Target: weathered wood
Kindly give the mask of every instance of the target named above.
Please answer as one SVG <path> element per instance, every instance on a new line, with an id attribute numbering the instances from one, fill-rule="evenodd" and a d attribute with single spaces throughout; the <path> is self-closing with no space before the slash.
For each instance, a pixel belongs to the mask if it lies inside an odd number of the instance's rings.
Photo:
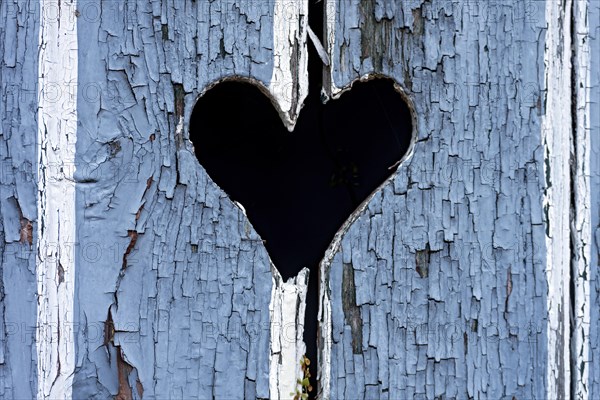
<path id="1" fill-rule="evenodd" d="M 77 318 L 84 327 L 77 338 L 78 362 L 73 396 L 84 398 L 99 392 L 101 397 L 117 394 L 117 351 L 133 369 L 129 379 L 134 397 L 143 388 L 144 396 L 160 398 L 270 398 L 271 350 L 271 304 L 274 294 L 287 291 L 273 272 L 264 246 L 240 208 L 234 205 L 198 165 L 186 130 L 196 98 L 217 82 L 230 78 L 251 80 L 271 95 L 285 122 L 291 127 L 306 91 L 306 6 L 304 2 L 207 1 L 113 2 L 88 1 L 79 3 L 80 60 L 79 85 L 81 96 L 96 92 L 100 96 L 79 102 L 80 121 L 77 145 L 77 163 L 88 167 L 77 173 L 78 242 L 95 257 L 86 258 L 86 251 L 78 254 Z M 114 333 L 108 338 L 85 335 L 103 325 L 109 313 L 114 323 Z M 295 384 L 296 376 L 289 374 L 275 380 Z M 102 18 L 87 20 L 86 11 Z M 296 360 L 282 360 L 287 363 L 297 366 Z"/>
<path id="2" fill-rule="evenodd" d="M 571 366 L 573 383 L 570 394 L 573 399 L 588 399 L 590 392 L 590 361 L 592 357 L 590 350 L 590 309 L 592 305 L 590 296 L 591 254 L 593 243 L 589 240 L 592 236 L 591 204 L 591 168 L 590 108 L 590 96 L 588 87 L 590 78 L 590 58 L 589 35 L 587 17 L 589 5 L 585 2 L 574 1 L 572 12 L 572 43 L 573 61 L 572 86 L 573 100 L 572 148 L 571 175 L 573 180 L 571 198 L 573 210 L 570 222 L 572 246 L 571 256 L 573 288 L 572 299 L 573 319 L 572 323 Z"/>
<path id="3" fill-rule="evenodd" d="M 259 1 L 250 0 L 68 1 L 0 1 L 0 398 L 287 398 L 300 372 L 306 274 L 284 283 L 242 209 L 231 202 L 199 166 L 188 138 L 188 121 L 197 98 L 223 79 L 251 80 L 270 97 L 287 127 L 292 129 L 306 95 L 307 2 L 303 0 Z M 600 234 L 600 3 L 588 0 L 566 1 L 326 0 L 325 91 L 333 101 L 356 80 L 379 74 L 393 77 L 415 111 L 415 144 L 396 174 L 357 211 L 338 233 L 321 266 L 322 290 L 320 384 L 323 398 L 436 398 L 597 398 L 600 392 L 600 281 L 598 277 Z"/>
<path id="4" fill-rule="evenodd" d="M 271 300 L 271 342 L 270 363 L 270 388 L 269 399 L 289 399 L 292 394 L 300 390 L 297 379 L 303 379 L 299 361 L 306 351 L 306 347 L 303 341 L 303 330 L 305 318 L 304 309 L 306 298 L 309 274 L 309 270 L 305 268 L 298 273 L 297 277 L 291 279 L 284 283 L 278 273 L 274 271 L 274 288 Z"/>
<path id="5" fill-rule="evenodd" d="M 571 357 L 574 383 L 571 398 L 592 399 L 600 397 L 600 345 L 600 182 L 600 89 L 600 9 L 600 1 L 574 1 L 574 27 L 573 31 L 574 67 L 575 116 L 576 120 L 574 136 L 575 148 L 574 170 L 575 210 L 572 229 L 574 246 L 573 259 L 573 268 L 575 293 L 573 339 L 573 344 Z"/>
<path id="6" fill-rule="evenodd" d="M 559 294 L 549 288 L 547 249 L 545 232 L 549 221 L 542 208 L 545 160 L 542 127 L 547 93 L 542 86 L 546 78 L 551 85 L 555 78 L 545 70 L 544 49 L 567 37 L 560 26 L 549 26 L 559 38 L 548 43 L 544 3 L 417 1 L 363 1 L 329 0 L 327 4 L 327 42 L 331 65 L 327 90 L 334 98 L 354 81 L 376 73 L 393 77 L 411 98 L 417 120 L 414 153 L 402 164 L 394 177 L 370 200 L 341 233 L 322 266 L 324 357 L 331 367 L 322 366 L 323 398 L 347 398 L 479 397 L 554 398 L 563 395 L 569 379 L 561 374 L 568 366 L 548 356 L 568 354 L 568 308 L 557 309 L 566 331 L 548 325 L 548 303 L 566 306 Z M 353 287 L 363 326 L 358 328 L 348 323 L 346 287 Z M 352 343 L 359 337 L 363 338 L 358 352 Z M 547 5 L 564 13 L 554 1 Z M 350 265 L 355 274 L 342 273 Z M 568 273 L 568 262 L 558 270 Z M 549 383 L 550 371 L 558 375 Z M 565 280 L 557 288 L 569 288 Z M 559 129 L 569 129 L 561 120 Z M 354 275 L 354 283 L 343 281 Z"/>
<path id="7" fill-rule="evenodd" d="M 18 0 L 2 0 L 0 4 L 0 312 L 0 398 L 34 398 L 37 390 L 36 347 L 37 288 L 36 283 L 36 257 L 35 246 L 37 234 L 37 182 L 36 133 L 37 129 L 38 69 L 39 6 Z M 55 328 L 46 326 L 48 330 Z"/>
<path id="8" fill-rule="evenodd" d="M 542 123 L 542 143 L 544 150 L 544 164 L 545 186 L 543 202 L 544 208 L 544 223 L 546 231 L 546 271 L 548 283 L 547 310 L 548 314 L 546 384 L 547 397 L 565 398 L 569 396 L 572 369 L 570 356 L 571 342 L 570 300 L 571 258 L 570 228 L 571 200 L 571 173 L 569 164 L 571 160 L 573 115 L 572 116 L 571 89 L 571 39 L 572 3 L 568 1 L 561 5 L 551 2 L 546 3 L 546 17 L 549 22 L 544 53 L 544 61 L 546 68 L 543 81 L 546 94 L 544 99 L 545 113 Z"/>
<path id="9" fill-rule="evenodd" d="M 75 349 L 71 325 L 75 307 L 75 281 L 76 277 L 75 252 L 77 216 L 76 209 L 74 172 L 78 117 L 77 103 L 78 97 L 78 78 L 77 23 L 75 4 L 71 1 L 61 3 L 57 0 L 42 2 L 43 8 L 40 15 L 39 64 L 39 80 L 37 152 L 38 162 L 41 167 L 38 173 L 39 184 L 36 253 L 38 258 L 36 268 L 38 303 L 36 333 L 38 399 L 71 398 L 75 365 Z M 59 96 L 55 94 L 56 87 L 60 88 Z"/>

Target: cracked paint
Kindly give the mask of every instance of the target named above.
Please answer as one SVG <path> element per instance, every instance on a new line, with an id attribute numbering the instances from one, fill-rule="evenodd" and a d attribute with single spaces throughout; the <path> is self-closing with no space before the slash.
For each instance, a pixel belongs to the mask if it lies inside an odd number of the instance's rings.
<path id="1" fill-rule="evenodd" d="M 37 166 L 36 131 L 38 127 L 37 109 L 38 71 L 39 49 L 35 45 L 39 40 L 40 19 L 37 10 L 30 4 L 14 0 L 1 2 L 0 7 L 0 67 L 0 180 L 0 280 L 0 398 L 34 398 L 37 392 L 37 362 L 35 338 L 35 329 L 37 316 L 36 281 L 37 215 Z"/>
<path id="2" fill-rule="evenodd" d="M 229 200 L 199 166 L 186 130 L 196 98 L 223 79 L 249 80 L 268 94 L 288 127 L 293 126 L 307 88 L 306 65 L 306 2 L 269 2 L 239 1 L 209 2 L 144 3 L 101 3 L 101 18 L 79 24 L 80 36 L 86 38 L 86 52 L 81 54 L 80 87 L 98 88 L 99 99 L 80 103 L 81 126 L 77 152 L 80 163 L 95 165 L 96 174 L 89 168 L 78 175 L 78 204 L 84 204 L 78 238 L 84 246 L 100 249 L 105 257 L 78 256 L 80 271 L 78 305 L 89 329 L 105 320 L 107 307 L 112 307 L 116 343 L 124 360 L 134 368 L 128 379 L 131 389 L 139 383 L 147 397 L 272 398 L 271 391 L 282 390 L 271 386 L 271 318 L 270 303 L 275 289 L 270 261 L 262 243 L 241 209 Z M 75 378 L 78 383 L 74 396 L 84 397 L 95 390 L 115 396 L 119 392 L 118 365 L 105 362 L 106 352 L 96 351 L 97 343 L 78 340 L 83 357 Z M 302 355 L 286 351 L 281 354 L 285 372 Z M 287 349 L 302 345 L 301 332 L 297 344 L 285 343 Z M 114 142 L 120 143 L 119 152 L 110 151 Z M 295 384 L 288 376 L 279 381 Z M 106 145 L 111 157 L 104 157 Z M 95 2 L 79 6 L 95 7 Z M 97 76 L 107 77 L 106 84 Z"/>
<path id="3" fill-rule="evenodd" d="M 596 88 L 600 87 L 600 2 L 588 1 L 590 2 L 576 2 L 577 12 L 576 31 L 578 35 L 587 32 L 583 24 L 588 23 L 587 31 L 590 35 L 587 39 L 589 47 L 589 54 L 579 54 L 580 60 L 578 64 L 580 69 L 578 81 L 588 82 L 576 90 L 586 91 L 578 96 L 578 119 L 589 110 L 588 118 L 578 130 L 588 131 L 589 148 L 582 152 L 578 152 L 582 158 L 589 157 L 584 163 L 589 163 L 590 176 L 589 181 L 590 188 L 600 188 L 600 93 Z M 600 352 L 600 296 L 600 239 L 600 191 L 591 189 L 589 214 L 591 229 L 591 236 L 586 242 L 590 245 L 589 266 L 589 308 L 589 335 L 585 339 L 589 344 L 589 354 L 592 360 L 587 364 L 589 376 L 589 383 L 587 387 L 589 398 L 596 398 L 600 396 L 600 358 L 592 356 Z M 589 56 L 589 66 L 585 65 Z M 588 356 L 583 352 L 583 357 Z"/>
<path id="4" fill-rule="evenodd" d="M 571 181 L 569 162 L 571 142 L 572 117 L 570 107 L 564 104 L 565 99 L 570 99 L 571 61 L 571 39 L 569 29 L 571 21 L 572 1 L 567 1 L 562 7 L 549 1 L 546 5 L 546 12 L 549 17 L 549 24 L 544 55 L 546 69 L 544 78 L 547 112 L 542 121 L 542 139 L 545 149 L 546 186 L 543 200 L 546 211 L 544 222 L 546 226 L 546 234 L 548 290 L 547 302 L 548 322 L 548 334 L 547 339 L 548 351 L 547 388 L 546 397 L 551 398 L 568 398 L 571 384 L 570 336 L 571 332 L 569 311 L 571 299 L 569 284 L 571 277 L 570 214 L 564 211 L 570 209 Z"/>
<path id="5" fill-rule="evenodd" d="M 75 348 L 69 332 L 73 317 L 75 296 L 74 291 L 75 279 L 74 246 L 76 238 L 75 184 L 73 178 L 73 170 L 76 138 L 77 114 L 77 93 L 69 93 L 54 101 L 48 89 L 57 84 L 62 88 L 72 85 L 76 88 L 78 72 L 77 24 L 71 13 L 76 2 L 44 2 L 38 3 L 43 7 L 53 5 L 58 13 L 53 17 L 42 12 L 39 42 L 39 65 L 40 89 L 38 111 L 38 152 L 41 168 L 38 183 L 39 192 L 38 205 L 37 279 L 38 283 L 38 318 L 36 328 L 37 362 L 37 397 L 41 399 L 72 398 L 72 385 L 75 366 Z"/>
<path id="6" fill-rule="evenodd" d="M 196 99 L 212 85 L 230 78 L 254 82 L 270 97 L 289 130 L 293 127 L 306 93 L 307 3 L 299 0 L 263 2 L 249 0 L 158 2 L 25 2 L 7 0 L 0 3 L 0 162 L 0 397 L 150 398 L 283 398 L 299 372 L 293 361 L 302 354 L 303 276 L 294 283 L 278 281 L 262 242 L 241 210 L 221 192 L 197 163 L 187 135 L 187 123 Z M 319 389 L 323 398 L 501 397 L 522 398 L 595 398 L 600 391 L 598 316 L 598 276 L 599 198 L 593 189 L 600 184 L 598 98 L 598 1 L 538 2 L 378 1 L 327 0 L 324 44 L 325 96 L 335 99 L 355 81 L 383 75 L 394 79 L 414 112 L 415 144 L 392 178 L 371 196 L 338 232 L 321 265 Z M 105 344 L 106 309 L 114 320 Z M 290 322 L 290 338 L 274 320 Z M 40 14 L 44 6 L 61 11 L 57 14 Z"/>
<path id="7" fill-rule="evenodd" d="M 305 305 L 308 282 L 309 272 L 306 268 L 300 271 L 297 276 L 284 282 L 277 270 L 273 267 L 273 290 L 271 296 L 270 312 L 271 318 L 270 369 L 269 375 L 271 399 L 290 399 L 292 393 L 296 393 L 298 385 L 298 380 L 303 380 L 303 375 L 300 360 L 307 350 L 303 340 L 305 313 Z"/>
<path id="8" fill-rule="evenodd" d="M 542 201 L 545 185 L 543 167 L 541 110 L 538 105 L 545 68 L 543 53 L 545 41 L 544 5 L 526 8 L 524 4 L 469 3 L 434 1 L 398 2 L 383 0 L 367 6 L 357 1 L 328 0 L 326 46 L 331 62 L 325 89 L 333 99 L 357 80 L 377 74 L 394 78 L 410 99 L 416 120 L 416 143 L 411 154 L 401 163 L 392 179 L 375 194 L 331 247 L 321 266 L 323 300 L 321 310 L 321 397 L 326 398 L 403 398 L 444 396 L 462 398 L 492 397 L 547 398 L 551 393 L 546 374 L 552 367 L 547 354 L 563 354 L 564 348 L 546 347 L 548 303 L 561 299 L 549 289 Z M 352 265 L 356 284 L 356 301 L 362 320 L 361 354 L 356 354 L 352 328 L 343 311 L 346 299 L 343 287 L 348 265 Z"/>
<path id="9" fill-rule="evenodd" d="M 600 79 L 598 35 L 600 24 L 597 19 L 600 5 L 593 3 L 573 1 L 571 29 L 572 52 L 572 73 L 571 77 L 572 103 L 572 117 L 571 190 L 571 270 L 573 282 L 571 297 L 573 318 L 571 329 L 571 368 L 573 384 L 571 388 L 570 397 L 576 399 L 595 398 L 600 391 L 600 365 L 593 355 L 598 353 L 592 349 L 597 346 L 597 325 L 593 326 L 593 317 L 594 299 L 592 283 L 595 279 L 594 274 L 594 248 L 593 231 L 594 221 L 598 227 L 598 206 L 594 211 L 594 193 L 598 193 L 600 169 L 598 165 L 599 154 L 594 152 L 594 138 L 598 138 L 600 131 L 600 124 L 597 117 L 592 117 L 598 113 L 597 93 L 594 100 L 593 88 L 598 86 Z M 596 244 L 596 259 L 598 253 Z"/>

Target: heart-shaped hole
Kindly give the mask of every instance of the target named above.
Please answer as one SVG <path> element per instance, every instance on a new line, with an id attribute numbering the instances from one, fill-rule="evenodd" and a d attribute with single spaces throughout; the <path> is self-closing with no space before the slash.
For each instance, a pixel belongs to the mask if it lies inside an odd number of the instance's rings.
<path id="1" fill-rule="evenodd" d="M 269 99 L 253 84 L 231 81 L 221 83 L 211 89 L 197 101 L 190 123 L 190 138 L 194 144 L 196 156 L 209 175 L 232 199 L 243 205 L 249 219 L 262 239 L 274 264 L 284 279 L 294 276 L 305 266 L 315 270 L 337 231 L 362 202 L 396 170 L 399 162 L 410 147 L 412 132 L 412 120 L 408 105 L 389 79 L 376 79 L 365 82 L 358 82 L 338 99 L 322 104 L 317 93 L 308 96 L 294 131 L 290 132 L 286 129 Z"/>
<path id="2" fill-rule="evenodd" d="M 315 46 L 309 46 L 308 68 L 309 93 L 292 134 L 284 126 L 270 100 L 254 84 L 230 81 L 218 84 L 203 95 L 196 104 L 190 122 L 190 138 L 194 144 L 196 156 L 209 175 L 230 197 L 244 206 L 248 217 L 264 242 L 272 261 L 284 279 L 295 276 L 303 266 L 311 268 L 305 307 L 304 338 L 308 358 L 312 360 L 310 384 L 316 389 L 319 365 L 317 357 L 317 314 L 319 305 L 318 280 L 319 263 L 337 231 L 366 198 L 393 174 L 413 142 L 413 121 L 409 107 L 390 79 L 378 79 L 356 84 L 337 100 L 322 104 L 320 94 L 322 86 L 323 66 Z M 324 3 L 316 0 L 309 3 L 309 23 L 319 40 L 323 40 Z M 313 389 L 308 398 L 315 398 L 317 391 Z"/>
<path id="3" fill-rule="evenodd" d="M 269 99 L 254 84 L 232 81 L 219 83 L 197 101 L 190 123 L 190 138 L 194 144 L 196 156 L 211 178 L 234 200 L 243 205 L 249 219 L 264 242 L 272 261 L 284 279 L 294 276 L 305 266 L 311 269 L 306 305 L 304 339 L 309 360 L 317 360 L 318 265 L 337 231 L 366 198 L 394 173 L 412 141 L 413 123 L 408 105 L 389 79 L 377 79 L 357 84 L 337 100 L 322 104 L 319 94 L 320 82 L 311 82 L 311 88 L 293 133 L 287 130 Z M 316 387 L 318 364 L 312 363 L 311 386 Z M 318 64 L 312 68 L 316 75 L 320 68 Z"/>

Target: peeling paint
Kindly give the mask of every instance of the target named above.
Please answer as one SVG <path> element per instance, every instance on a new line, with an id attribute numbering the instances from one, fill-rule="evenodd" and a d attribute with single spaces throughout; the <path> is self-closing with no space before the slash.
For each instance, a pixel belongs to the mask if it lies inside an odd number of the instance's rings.
<path id="1" fill-rule="evenodd" d="M 38 221 L 37 244 L 38 318 L 36 327 L 38 371 L 37 381 L 38 389 L 37 397 L 41 399 L 68 398 L 72 397 L 72 385 L 75 366 L 75 347 L 68 330 L 73 320 L 74 305 L 76 224 L 75 191 L 73 173 L 77 120 L 77 93 L 69 93 L 56 100 L 49 91 L 56 84 L 59 88 L 76 87 L 78 74 L 77 24 L 72 15 L 72 7 L 76 7 L 76 2 L 44 1 L 38 3 L 42 10 L 51 5 L 56 11 L 55 15 L 41 13 L 39 45 L 39 74 L 40 84 L 37 139 L 38 143 L 39 168 Z"/>
<path id="2" fill-rule="evenodd" d="M 76 337 L 81 367 L 77 368 L 73 397 L 87 398 L 91 392 L 118 394 L 119 386 L 116 346 L 123 360 L 133 368 L 126 379 L 132 391 L 150 398 L 271 398 L 270 377 L 271 321 L 269 307 L 274 277 L 262 242 L 244 215 L 210 179 L 196 160 L 187 130 L 195 100 L 214 85 L 229 79 L 252 81 L 275 102 L 275 108 L 292 118 L 292 97 L 299 111 L 305 68 L 297 62 L 306 56 L 305 2 L 284 2 L 291 7 L 282 10 L 282 2 L 233 1 L 221 2 L 101 2 L 99 18 L 88 19 L 78 25 L 80 37 L 86 40 L 86 51 L 80 53 L 79 87 L 96 89 L 100 99 L 78 102 L 80 118 L 76 158 L 81 165 L 94 165 L 96 173 L 81 171 L 81 182 L 77 186 L 79 241 L 89 252 L 79 252 L 78 298 L 79 318 L 89 333 L 106 319 L 106 308 L 111 307 L 114 320 L 114 347 L 107 349 L 92 338 Z M 111 158 L 106 157 L 104 147 L 113 142 L 120 142 L 120 150 Z M 285 20 L 284 38 L 273 36 L 283 26 L 274 20 L 289 17 L 290 13 L 301 17 Z M 78 5 L 84 18 L 87 8 L 98 9 L 98 3 L 92 2 Z M 277 46 L 286 46 L 283 57 L 275 57 Z M 281 77 L 279 82 L 272 81 L 276 68 Z M 283 87 L 296 79 L 298 87 Z M 279 104 L 273 92 L 284 98 Z M 99 250 L 102 257 L 95 257 L 93 250 Z M 106 354 L 114 354 L 109 363 Z"/>
<path id="3" fill-rule="evenodd" d="M 307 70 L 308 62 L 307 40 L 308 30 L 308 2 L 303 0 L 275 0 L 275 11 L 273 23 L 274 31 L 273 35 L 275 56 L 273 72 L 269 85 L 269 90 L 278 106 L 283 121 L 288 130 L 292 131 L 299 115 L 304 100 L 308 92 L 308 74 Z"/>
<path id="4" fill-rule="evenodd" d="M 37 220 L 37 155 L 36 132 L 38 125 L 37 111 L 38 107 L 38 77 L 40 17 L 36 2 L 24 2 L 17 0 L 8 0 L 0 2 L 0 111 L 0 360 L 0 398 L 34 398 L 37 392 L 37 362 L 35 338 L 35 329 L 37 317 L 36 278 Z M 27 331 L 22 327 L 30 327 Z"/>
<path id="5" fill-rule="evenodd" d="M 303 379 L 300 361 L 306 350 L 306 346 L 303 341 L 305 312 L 305 303 L 308 284 L 309 270 L 305 268 L 294 278 L 290 278 L 285 284 L 277 270 L 273 268 L 273 282 L 270 307 L 271 320 L 270 369 L 269 373 L 270 389 L 270 399 L 291 399 L 298 386 L 297 381 Z"/>
<path id="6" fill-rule="evenodd" d="M 333 243 L 321 265 L 321 387 L 321 398 L 438 398 L 514 397 L 519 398 L 548 398 L 548 353 L 563 354 L 564 348 L 549 348 L 546 340 L 549 297 L 557 298 L 549 291 L 543 204 L 544 176 L 540 111 L 542 78 L 546 70 L 542 51 L 547 42 L 545 5 L 530 7 L 520 3 L 451 3 L 440 1 L 397 2 L 384 0 L 366 6 L 364 2 L 331 0 L 326 3 L 327 17 L 326 48 L 331 61 L 324 90 L 333 99 L 356 81 L 375 75 L 393 77 L 412 103 L 416 121 L 415 146 L 391 180 L 374 194 Z M 352 264 L 356 285 L 356 302 L 362 317 L 362 355 L 355 354 L 352 328 L 344 316 L 343 284 L 347 266 Z M 489 369 L 501 371 L 492 376 Z"/>
<path id="7" fill-rule="evenodd" d="M 589 345 L 589 350 L 588 354 L 582 353 L 582 358 L 591 355 L 591 361 L 586 365 L 589 375 L 588 393 L 590 398 L 600 398 L 600 358 L 594 356 L 600 353 L 600 231 L 600 190 L 594 189 L 600 187 L 600 91 L 596 90 L 600 85 L 600 2 L 594 1 L 587 1 L 585 3 L 576 2 L 577 14 L 582 17 L 581 11 L 586 10 L 586 18 L 578 18 L 576 32 L 586 32 L 580 24 L 587 23 L 589 35 L 586 39 L 589 50 L 589 55 L 581 54 L 581 56 L 589 56 L 589 70 L 580 73 L 580 81 L 589 80 L 587 85 L 579 86 L 578 90 L 586 88 L 586 95 L 581 97 L 589 97 L 589 101 L 585 105 L 578 100 L 578 108 L 585 113 L 589 111 L 587 115 L 589 119 L 585 123 L 584 129 L 589 129 L 589 149 L 580 154 L 584 157 L 589 156 L 588 160 L 590 172 L 589 183 L 591 191 L 590 196 L 590 211 L 591 238 L 586 242 L 590 244 L 589 273 L 589 296 L 590 304 L 588 308 L 590 316 L 589 336 L 585 337 Z M 585 57 L 578 65 L 583 69 L 585 65 Z"/>
<path id="8" fill-rule="evenodd" d="M 128 380 L 129 375 L 133 369 L 130 365 L 123 360 L 120 349 L 117 349 L 117 364 L 118 372 L 119 390 L 114 400 L 133 400 L 133 394 L 132 389 L 129 385 Z"/>
<path id="9" fill-rule="evenodd" d="M 430 251 L 428 243 L 425 250 L 417 250 L 415 260 L 416 268 L 415 266 L 416 271 L 421 278 L 427 278 L 429 275 Z"/>
<path id="10" fill-rule="evenodd" d="M 31 221 L 25 218 L 21 218 L 20 242 L 22 243 L 26 243 L 30 245 L 34 244 L 33 243 L 33 225 Z"/>
<path id="11" fill-rule="evenodd" d="M 125 270 L 127 267 L 127 258 L 132 251 L 134 249 L 137 242 L 138 237 L 138 233 L 134 230 L 129 230 L 128 232 L 128 236 L 131 239 L 123 255 L 122 269 Z"/>
<path id="12" fill-rule="evenodd" d="M 194 101 L 211 85 L 227 79 L 245 79 L 258 85 L 272 100 L 289 130 L 293 127 L 306 93 L 307 2 L 203 1 L 181 2 L 32 2 L 34 11 L 22 2 L 6 0 L 0 6 L 1 101 L 0 106 L 0 251 L 4 255 L 0 272 L 0 398 L 124 397 L 285 398 L 299 373 L 295 360 L 302 351 L 303 280 L 283 283 L 272 270 L 264 247 L 241 210 L 230 202 L 196 162 L 185 130 Z M 355 1 L 326 0 L 325 93 L 334 100 L 355 81 L 376 76 L 392 77 L 415 111 L 415 145 L 391 179 L 372 195 L 340 230 L 321 265 L 320 389 L 322 398 L 506 397 L 515 398 L 595 398 L 600 390 L 598 351 L 598 242 L 598 174 L 598 66 L 598 2 L 589 1 L 491 3 L 378 0 L 369 5 Z M 57 82 L 61 88 L 80 88 L 54 101 L 49 92 Z M 112 306 L 114 322 L 105 335 L 93 333 L 105 329 L 106 309 Z M 55 17 L 35 13 L 51 7 L 60 12 Z M 273 323 L 286 319 L 293 328 L 289 332 Z M 85 51 L 77 50 L 77 35 L 86 43 Z M 80 327 L 71 332 L 63 327 L 72 323 Z M 15 321 L 24 324 L 15 335 Z M 36 290 L 39 297 L 21 296 Z"/>
<path id="13" fill-rule="evenodd" d="M 356 303 L 356 289 L 354 277 L 354 270 L 351 264 L 344 264 L 342 283 L 342 302 L 344 315 L 346 324 L 350 325 L 352 336 L 352 349 L 354 354 L 362 354 L 362 348 L 363 340 L 362 329 L 363 321 L 360 313 L 360 309 Z"/>
<path id="14" fill-rule="evenodd" d="M 570 281 L 572 277 L 570 271 L 571 255 L 569 214 L 565 211 L 570 208 L 570 193 L 571 183 L 569 162 L 572 120 L 570 106 L 565 104 L 565 100 L 571 98 L 570 82 L 571 78 L 571 46 L 570 27 L 572 2 L 568 0 L 562 4 L 546 2 L 546 13 L 549 26 L 547 31 L 544 55 L 545 70 L 544 81 L 546 93 L 546 114 L 542 121 L 542 143 L 544 143 L 546 183 L 544 198 L 546 234 L 548 291 L 547 301 L 548 323 L 547 345 L 548 349 L 547 383 L 546 398 L 568 398 L 571 384 L 570 335 Z"/>
<path id="15" fill-rule="evenodd" d="M 593 357 L 591 342 L 593 336 L 598 336 L 598 332 L 591 331 L 591 308 L 593 304 L 590 283 L 592 275 L 592 248 L 593 244 L 592 223 L 592 193 L 599 190 L 593 187 L 592 179 L 593 157 L 599 157 L 592 154 L 591 88 L 595 87 L 591 82 L 593 69 L 598 70 L 598 65 L 592 66 L 590 42 L 590 24 L 594 24 L 588 9 L 595 6 L 586 1 L 573 1 L 571 26 L 572 54 L 572 79 L 571 83 L 572 97 L 572 154 L 570 162 L 571 168 L 571 232 L 572 248 L 571 271 L 573 282 L 572 305 L 573 319 L 571 329 L 571 360 L 572 384 L 570 397 L 574 399 L 585 399 L 592 398 L 591 371 L 591 364 Z M 596 174 L 600 173 L 597 169 Z"/>

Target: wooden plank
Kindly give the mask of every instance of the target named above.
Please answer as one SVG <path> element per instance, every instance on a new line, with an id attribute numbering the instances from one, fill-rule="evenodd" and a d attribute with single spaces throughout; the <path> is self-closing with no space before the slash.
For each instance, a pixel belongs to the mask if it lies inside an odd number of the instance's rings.
<path id="1" fill-rule="evenodd" d="M 573 79 L 572 83 L 574 119 L 572 136 L 573 144 L 573 161 L 571 167 L 572 183 L 572 203 L 573 212 L 571 217 L 572 265 L 573 294 L 572 299 L 573 318 L 572 325 L 571 367 L 573 384 L 571 390 L 571 398 L 584 399 L 590 398 L 590 362 L 593 358 L 590 346 L 593 339 L 590 334 L 592 299 L 590 289 L 590 279 L 593 267 L 591 254 L 593 246 L 591 201 L 592 197 L 592 163 L 591 124 L 590 83 L 591 67 L 588 16 L 589 3 L 574 1 L 573 5 L 572 28 L 573 54 Z"/>
<path id="2" fill-rule="evenodd" d="M 36 269 L 38 304 L 36 331 L 37 375 L 38 384 L 37 399 L 71 398 L 75 365 L 75 345 L 72 339 L 72 320 L 74 312 L 76 268 L 75 264 L 76 216 L 74 169 L 78 116 L 77 109 L 78 45 L 76 9 L 76 2 L 44 1 L 39 4 L 43 11 L 40 16 L 39 73 L 40 97 L 38 107 L 37 152 L 39 165 L 38 184 L 38 237 L 36 253 L 38 257 Z"/>
<path id="3" fill-rule="evenodd" d="M 544 48 L 549 46 L 544 2 L 386 1 L 367 2 L 331 0 L 326 3 L 328 28 L 325 41 L 331 62 L 326 89 L 334 99 L 356 80 L 382 75 L 394 78 L 414 105 L 416 125 L 414 152 L 400 166 L 397 173 L 352 217 L 355 221 L 342 229 L 321 267 L 323 302 L 321 316 L 323 343 L 321 377 L 323 398 L 410 398 L 414 396 L 556 398 L 558 390 L 569 386 L 563 373 L 550 384 L 548 371 L 569 367 L 548 356 L 568 353 L 568 310 L 563 296 L 568 280 L 552 288 L 545 231 L 549 221 L 542 208 L 545 160 L 542 144 L 542 118 L 546 113 L 543 86 L 546 77 L 552 77 L 544 62 Z M 362 323 L 362 332 L 348 324 L 343 307 L 349 288 L 354 286 Z M 564 306 L 554 317 L 565 322 L 559 329 L 547 324 L 549 299 Z M 359 352 L 352 345 L 359 332 L 363 342 Z M 569 273 L 568 251 L 567 262 L 557 271 Z M 546 342 L 552 335 L 565 341 Z M 350 265 L 355 274 L 341 273 Z M 344 278 L 354 275 L 354 282 L 346 282 Z"/>
<path id="4" fill-rule="evenodd" d="M 553 2 L 546 2 L 546 13 L 549 23 L 544 54 L 546 69 L 544 79 L 546 94 L 545 100 L 546 112 L 542 121 L 542 141 L 545 156 L 544 169 L 546 184 L 544 195 L 544 207 L 546 234 L 548 294 L 547 303 L 548 317 L 547 348 L 547 397 L 556 398 L 568 398 L 571 384 L 571 331 L 569 310 L 571 306 L 569 282 L 572 278 L 571 269 L 571 253 L 572 249 L 570 223 L 571 202 L 571 173 L 569 164 L 571 160 L 572 136 L 571 69 L 571 43 L 570 28 L 572 21 L 572 3 L 568 1 L 561 5 Z"/>
<path id="5" fill-rule="evenodd" d="M 280 359 L 281 366 L 274 370 L 269 356 L 272 352 L 272 321 L 278 311 L 274 304 L 288 291 L 274 272 L 265 248 L 240 207 L 233 204 L 198 164 L 187 132 L 189 119 L 197 98 L 214 84 L 227 79 L 251 80 L 270 96 L 288 126 L 292 127 L 306 91 L 306 1 L 211 1 L 105 2 L 81 0 L 78 6 L 81 13 L 79 18 L 80 58 L 77 146 L 77 234 L 80 250 L 77 255 L 77 321 L 82 327 L 76 339 L 77 361 L 73 397 L 114 396 L 165 398 L 273 398 L 273 378 L 286 388 L 297 381 L 294 375 L 279 376 L 279 370 L 288 371 L 299 365 L 297 359 Z M 296 310 L 301 315 L 302 301 Z"/>
<path id="6" fill-rule="evenodd" d="M 300 372 L 305 274 L 283 283 L 242 209 L 231 202 L 198 164 L 187 136 L 187 123 L 197 97 L 224 79 L 240 79 L 256 83 L 272 100 L 287 127 L 292 129 L 306 94 L 306 1 L 257 2 L 252 0 L 127 2 L 24 2 L 8 0 L 0 3 L 0 266 L 0 398 L 118 397 L 286 398 Z M 338 233 L 321 266 L 321 392 L 324 398 L 497 397 L 536 398 L 595 398 L 600 391 L 599 281 L 600 205 L 600 147 L 598 1 L 543 2 L 397 1 L 326 0 L 326 93 L 334 100 L 356 80 L 384 75 L 394 78 L 415 111 L 415 146 L 396 174 L 365 202 Z"/>
<path id="7" fill-rule="evenodd" d="M 574 31 L 574 66 L 575 70 L 574 91 L 576 96 L 575 155 L 574 175 L 575 179 L 575 213 L 573 221 L 574 259 L 573 266 L 575 293 L 572 361 L 573 381 L 572 398 L 597 398 L 600 394 L 600 359 L 596 355 L 600 353 L 600 280 L 598 276 L 600 261 L 600 166 L 600 94 L 597 89 L 600 85 L 600 3 L 593 1 L 575 1 L 573 11 Z"/>
<path id="8" fill-rule="evenodd" d="M 35 398 L 37 389 L 36 352 L 36 325 L 37 309 L 36 288 L 37 202 L 37 173 L 36 144 L 38 93 L 38 67 L 39 3 L 8 0 L 0 3 L 0 256 L 0 398 Z"/>

